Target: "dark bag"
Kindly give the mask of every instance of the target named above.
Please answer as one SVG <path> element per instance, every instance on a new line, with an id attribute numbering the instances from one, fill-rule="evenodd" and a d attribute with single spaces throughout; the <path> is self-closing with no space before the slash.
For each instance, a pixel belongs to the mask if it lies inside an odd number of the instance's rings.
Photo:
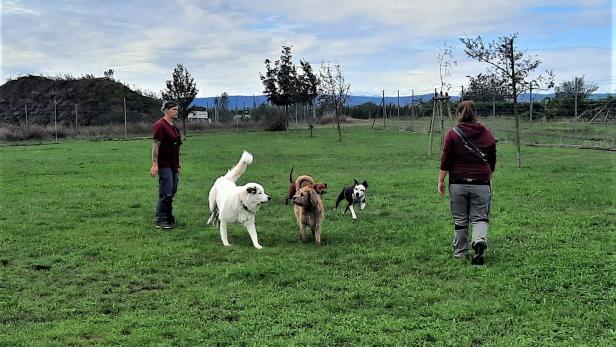
<path id="1" fill-rule="evenodd" d="M 452 128 L 456 134 L 460 137 L 465 147 L 471 152 L 475 155 L 484 163 L 488 163 L 487 155 L 479 149 L 475 143 L 466 137 L 464 133 L 461 128 L 457 127 Z"/>

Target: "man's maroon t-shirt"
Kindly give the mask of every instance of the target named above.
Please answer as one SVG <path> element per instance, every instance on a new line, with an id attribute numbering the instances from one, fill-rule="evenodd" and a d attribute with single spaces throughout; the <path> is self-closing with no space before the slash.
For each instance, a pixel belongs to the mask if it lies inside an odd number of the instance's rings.
<path id="1" fill-rule="evenodd" d="M 180 165 L 179 160 L 179 150 L 182 143 L 181 136 L 179 129 L 174 125 L 169 124 L 163 117 L 153 125 L 152 131 L 154 140 L 159 140 L 161 143 L 159 148 L 158 163 L 158 168 L 167 167 L 175 169 L 179 168 Z"/>

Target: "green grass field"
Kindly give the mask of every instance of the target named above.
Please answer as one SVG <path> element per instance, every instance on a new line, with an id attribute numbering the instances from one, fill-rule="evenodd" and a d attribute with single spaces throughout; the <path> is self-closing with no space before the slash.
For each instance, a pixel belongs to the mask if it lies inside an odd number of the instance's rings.
<path id="1" fill-rule="evenodd" d="M 184 143 L 181 183 L 174 207 L 180 226 L 170 232 L 153 229 L 158 180 L 148 176 L 150 141 L 79 141 L 45 145 L 0 147 L 0 345 L 320 345 L 481 345 L 492 346 L 613 345 L 616 340 L 616 153 L 576 149 L 523 147 L 523 168 L 516 169 L 513 145 L 499 144 L 492 217 L 486 266 L 477 267 L 451 258 L 452 227 L 447 200 L 436 193 L 438 154 L 427 157 L 427 135 L 416 133 L 364 128 L 345 128 L 341 144 L 332 128 L 317 129 L 313 139 L 305 129 L 280 133 L 223 133 L 189 136 Z M 253 249 L 246 231 L 238 225 L 229 228 L 230 248 L 223 247 L 217 230 L 207 225 L 207 193 L 214 180 L 237 162 L 243 149 L 251 151 L 256 159 L 239 182 L 259 181 L 274 199 L 257 213 L 257 228 L 264 250 Z M 329 184 L 330 190 L 323 201 L 330 210 L 340 189 L 354 178 L 369 181 L 368 205 L 355 222 L 339 212 L 327 211 L 323 229 L 323 246 L 300 242 L 291 207 L 283 204 L 290 166 L 295 164 L 295 174 L 308 174 Z"/>

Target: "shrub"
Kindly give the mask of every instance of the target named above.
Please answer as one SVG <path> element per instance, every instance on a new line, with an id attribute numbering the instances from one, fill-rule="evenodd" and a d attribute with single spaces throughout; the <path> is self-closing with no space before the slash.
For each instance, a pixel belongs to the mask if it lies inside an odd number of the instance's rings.
<path id="1" fill-rule="evenodd" d="M 287 129 L 287 116 L 284 110 L 280 110 L 275 108 L 271 108 L 264 112 L 262 117 L 262 121 L 263 129 L 269 131 L 283 131 Z"/>

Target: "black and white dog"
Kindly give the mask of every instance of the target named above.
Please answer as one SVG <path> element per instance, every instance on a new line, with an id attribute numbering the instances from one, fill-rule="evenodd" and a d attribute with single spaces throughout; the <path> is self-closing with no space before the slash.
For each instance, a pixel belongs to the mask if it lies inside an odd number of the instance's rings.
<path id="1" fill-rule="evenodd" d="M 343 212 L 344 214 L 347 210 L 351 210 L 352 219 L 356 221 L 357 217 L 353 207 L 354 204 L 360 204 L 360 209 L 363 210 L 366 205 L 366 190 L 368 186 L 368 182 L 364 180 L 361 184 L 355 179 L 353 179 L 354 183 L 352 186 L 348 186 L 343 188 L 338 197 L 335 205 L 334 210 L 338 208 L 339 203 L 345 199 L 348 205 Z"/>

